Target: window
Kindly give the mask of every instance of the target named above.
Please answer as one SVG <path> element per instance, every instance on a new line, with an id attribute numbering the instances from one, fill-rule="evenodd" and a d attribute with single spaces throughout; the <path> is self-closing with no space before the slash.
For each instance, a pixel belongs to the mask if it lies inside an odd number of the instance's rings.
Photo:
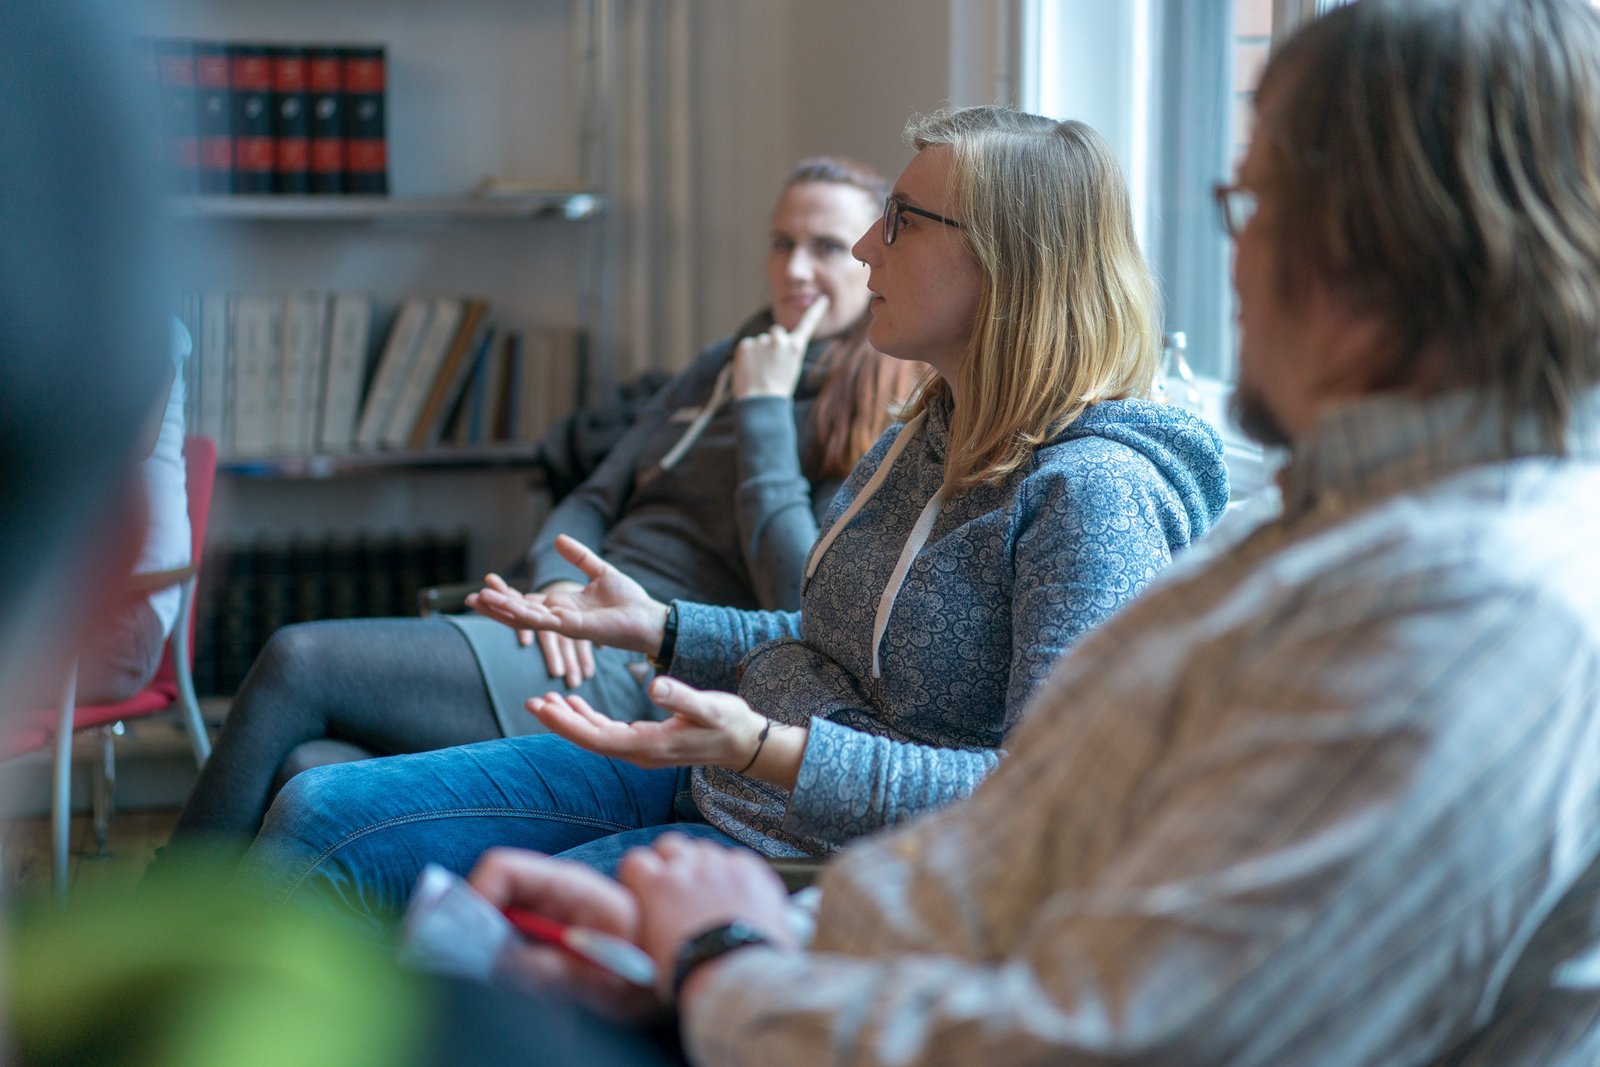
<path id="1" fill-rule="evenodd" d="M 1231 249 L 1216 220 L 1211 193 L 1212 183 L 1229 178 L 1250 133 L 1252 95 L 1276 29 L 1315 11 L 1316 0 L 1022 0 L 1020 85 L 1022 106 L 1047 115 L 1086 120 L 1107 136 L 1126 169 L 1140 241 L 1163 289 L 1167 331 L 1185 332 L 1190 363 L 1202 377 L 1199 408 L 1224 435 L 1235 505 L 1273 499 L 1272 474 L 1279 457 L 1246 440 L 1224 415 L 1235 364 L 1234 298 L 1229 280 Z"/>
<path id="2" fill-rule="evenodd" d="M 1235 345 L 1228 245 L 1215 220 L 1210 193 L 1213 182 L 1228 179 L 1249 135 L 1251 95 L 1267 56 L 1275 27 L 1311 14 L 1330 0 L 1130 0 L 1112 5 L 1099 0 L 1023 0 L 1021 100 L 1025 108 L 1056 117 L 1084 119 L 1106 135 L 1126 168 L 1138 235 L 1162 286 L 1167 330 L 1186 333 L 1190 361 L 1201 374 L 1225 380 L 1233 373 Z"/>

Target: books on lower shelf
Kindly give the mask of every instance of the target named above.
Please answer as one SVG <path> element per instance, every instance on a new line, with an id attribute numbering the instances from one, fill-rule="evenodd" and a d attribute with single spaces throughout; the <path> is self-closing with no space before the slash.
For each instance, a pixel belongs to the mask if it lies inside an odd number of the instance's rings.
<path id="1" fill-rule="evenodd" d="M 487 301 L 477 297 L 421 296 L 404 299 L 386 318 L 368 294 L 315 292 L 284 293 L 194 292 L 181 298 L 179 312 L 196 344 L 189 371 L 189 419 L 193 431 L 215 439 L 223 459 L 272 459 L 383 450 L 418 450 L 539 440 L 552 422 L 573 410 L 579 401 L 584 347 L 580 331 L 563 328 L 519 329 L 497 324 Z"/>

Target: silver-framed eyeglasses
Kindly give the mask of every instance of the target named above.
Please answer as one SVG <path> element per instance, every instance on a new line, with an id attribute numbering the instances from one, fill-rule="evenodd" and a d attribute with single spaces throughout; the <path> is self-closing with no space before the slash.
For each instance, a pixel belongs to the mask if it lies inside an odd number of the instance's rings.
<path id="1" fill-rule="evenodd" d="M 909 213 L 935 221 L 958 229 L 962 229 L 962 224 L 957 221 L 906 203 L 899 196 L 891 195 L 886 197 L 883 216 L 883 230 L 882 237 L 884 245 L 892 245 L 897 237 L 903 212 Z"/>
<path id="2" fill-rule="evenodd" d="M 1219 183 L 1213 186 L 1213 194 L 1219 213 L 1219 220 L 1223 230 L 1230 239 L 1237 240 L 1258 209 L 1258 196 L 1252 191 L 1240 185 Z"/>

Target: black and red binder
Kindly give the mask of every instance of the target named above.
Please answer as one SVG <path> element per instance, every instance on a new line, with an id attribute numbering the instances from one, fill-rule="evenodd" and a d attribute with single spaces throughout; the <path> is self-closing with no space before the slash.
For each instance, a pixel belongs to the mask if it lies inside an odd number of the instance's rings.
<path id="1" fill-rule="evenodd" d="M 317 194 L 342 193 L 345 165 L 343 116 L 343 63 L 340 49 L 331 47 L 313 47 L 307 49 L 307 75 L 309 95 L 310 191 Z"/>
<path id="2" fill-rule="evenodd" d="M 266 194 L 273 192 L 274 164 L 272 97 L 272 64 L 268 48 L 262 45 L 230 44 L 228 48 L 234 124 L 234 162 L 232 190 L 241 194 Z"/>
<path id="3" fill-rule="evenodd" d="M 230 89 L 227 45 L 201 41 L 193 45 L 196 93 L 195 102 L 199 156 L 198 191 L 207 194 L 229 193 L 232 188 L 233 153 L 233 113 Z"/>
<path id="4" fill-rule="evenodd" d="M 379 46 L 357 46 L 344 49 L 343 68 L 344 76 L 345 192 L 358 195 L 386 195 L 388 191 L 385 101 L 386 63 L 384 47 Z"/>
<path id="5" fill-rule="evenodd" d="M 165 159 L 174 190 L 181 193 L 198 192 L 200 161 L 196 109 L 195 65 L 192 44 L 189 40 L 165 38 L 151 42 L 161 100 L 162 126 Z"/>
<path id="6" fill-rule="evenodd" d="M 310 157 L 307 62 L 305 49 L 297 46 L 276 46 L 271 49 L 274 153 L 274 192 L 285 194 L 302 194 L 310 191 Z"/>

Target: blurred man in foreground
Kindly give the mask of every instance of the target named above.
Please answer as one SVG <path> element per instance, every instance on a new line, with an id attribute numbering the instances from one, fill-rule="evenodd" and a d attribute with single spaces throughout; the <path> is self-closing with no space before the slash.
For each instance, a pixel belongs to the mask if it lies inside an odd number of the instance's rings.
<path id="1" fill-rule="evenodd" d="M 1600 1061 L 1600 977 L 1591 962 L 1600 939 L 1600 315 L 1600 16 L 1581 0 L 1362 0 L 1311 25 L 1275 54 L 1259 89 L 1255 137 L 1235 183 L 1217 190 L 1225 227 L 1236 238 L 1241 349 L 1237 409 L 1256 437 L 1289 446 L 1282 517 L 1210 560 L 1192 557 L 1066 656 L 999 769 L 966 803 L 853 848 L 826 872 L 815 940 L 803 950 L 784 922 L 782 891 L 754 859 L 678 838 L 630 855 L 618 883 L 516 852 L 491 853 L 473 877 L 485 896 L 627 935 L 652 953 L 682 1016 L 691 1059 L 704 1064 L 1592 1064 Z M 530 951 L 526 963 L 615 1000 L 590 973 Z"/>

